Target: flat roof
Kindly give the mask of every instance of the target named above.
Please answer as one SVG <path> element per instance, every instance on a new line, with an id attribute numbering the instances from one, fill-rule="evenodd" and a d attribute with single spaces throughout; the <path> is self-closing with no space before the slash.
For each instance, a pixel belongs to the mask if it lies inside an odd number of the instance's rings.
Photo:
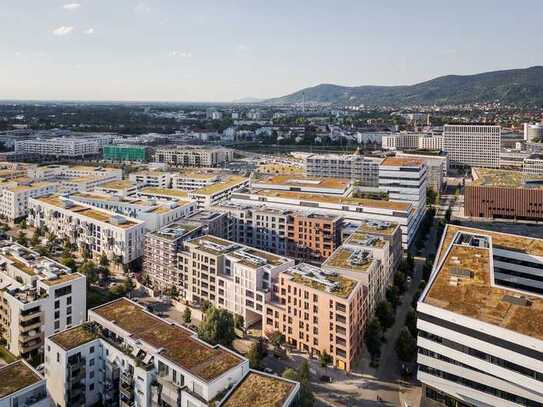
<path id="1" fill-rule="evenodd" d="M 55 185 L 54 183 L 46 182 L 35 182 L 30 185 L 19 185 L 7 188 L 7 190 L 15 192 L 28 191 L 29 191 Z"/>
<path id="2" fill-rule="evenodd" d="M 280 191 L 258 190 L 253 193 L 259 196 L 284 198 L 287 199 L 294 199 L 304 201 L 310 201 L 315 202 L 336 204 L 341 205 L 350 205 L 365 206 L 369 207 L 402 211 L 408 211 L 413 205 L 407 202 L 399 202 L 383 200 L 360 198 L 349 198 L 338 196 L 319 194 L 288 191 Z"/>
<path id="3" fill-rule="evenodd" d="M 490 266 L 491 256 L 494 248 L 543 257 L 543 240 L 477 229 L 448 225 L 436 260 L 440 266 L 422 302 L 440 308 L 528 336 L 543 340 L 543 298 L 525 291 L 521 292 L 494 284 L 493 271 Z M 469 246 L 453 243 L 457 232 L 463 232 L 491 238 L 491 248 Z M 524 297 L 530 302 L 529 306 L 514 303 L 504 300 L 505 296 Z"/>
<path id="4" fill-rule="evenodd" d="M 141 188 L 140 193 L 145 194 L 154 195 L 158 195 L 174 197 L 183 199 L 188 201 L 188 192 L 175 189 L 164 188 L 154 187 L 146 187 L 142 189 Z"/>
<path id="5" fill-rule="evenodd" d="M 526 175 L 519 171 L 500 170 L 496 169 L 482 168 L 473 168 L 472 172 L 474 176 L 473 186 L 503 187 L 512 188 L 543 188 L 543 177 Z M 528 185 L 526 182 L 531 180 L 536 181 L 541 181 L 536 184 Z"/>
<path id="6" fill-rule="evenodd" d="M 420 167 L 424 165 L 424 160 L 418 158 L 402 157 L 386 157 L 380 165 L 383 166 L 415 166 Z"/>
<path id="7" fill-rule="evenodd" d="M 360 224 L 360 226 L 355 230 L 351 236 L 355 237 L 359 234 L 365 234 L 363 235 L 372 234 L 382 236 L 390 236 L 394 234 L 399 227 L 397 223 L 392 222 L 376 221 L 368 221 Z"/>
<path id="8" fill-rule="evenodd" d="M 58 275 L 58 278 L 51 279 L 41 280 L 45 285 L 49 286 L 53 286 L 62 284 L 75 280 L 82 278 L 85 276 L 77 272 L 73 272 L 75 273 L 68 274 L 64 274 Z"/>
<path id="9" fill-rule="evenodd" d="M 347 189 L 350 185 L 350 181 L 346 179 L 322 177 L 310 177 L 301 175 L 293 177 L 292 175 L 276 175 L 274 176 L 267 177 L 260 179 L 255 179 L 253 183 L 257 184 L 298 187 L 334 189 Z"/>
<path id="10" fill-rule="evenodd" d="M 124 189 L 134 187 L 136 184 L 131 181 L 127 180 L 113 180 L 115 181 L 110 181 L 99 185 L 99 188 L 120 189 Z"/>
<path id="11" fill-rule="evenodd" d="M 325 284 L 299 274 L 288 273 L 292 282 L 320 291 L 345 299 L 347 299 L 353 291 L 357 284 L 357 281 L 340 275 L 329 275 L 326 279 L 329 283 L 333 283 L 337 284 L 337 288 L 332 291 L 327 290 L 327 286 Z"/>
<path id="12" fill-rule="evenodd" d="M 21 360 L 19 360 L 0 368 L 0 398 L 3 398 L 34 384 L 41 382 L 43 379 L 26 363 Z"/>
<path id="13" fill-rule="evenodd" d="M 233 187 L 244 182 L 248 180 L 248 178 L 234 175 L 229 177 L 224 180 L 207 186 L 199 189 L 192 192 L 193 194 L 202 195 L 211 195 Z"/>
<path id="14" fill-rule="evenodd" d="M 90 329 L 90 325 L 87 323 L 85 323 L 69 329 L 68 329 L 53 335 L 48 338 L 67 351 L 80 346 L 93 340 L 98 338 L 98 335 Z"/>
<path id="15" fill-rule="evenodd" d="M 357 273 L 358 272 L 366 272 L 373 261 L 373 258 L 370 252 L 362 248 L 358 248 L 342 245 L 335 250 L 332 254 L 325 262 L 323 266 L 343 269 Z M 367 253 L 366 257 L 361 257 L 362 253 Z"/>
<path id="16" fill-rule="evenodd" d="M 174 174 L 175 177 L 184 178 L 189 178 L 199 180 L 210 180 L 217 179 L 220 175 L 215 172 L 200 171 L 192 170 L 193 171 L 187 170 L 189 171 L 185 171 Z"/>
<path id="17" fill-rule="evenodd" d="M 165 321 L 144 310 L 141 306 L 125 298 L 122 298 L 93 309 L 91 311 L 112 322 L 117 326 L 130 334 L 133 339 L 138 339 L 149 344 L 156 349 L 162 349 L 160 355 L 206 381 L 211 381 L 243 362 L 242 358 L 218 346 L 214 347 L 193 337 L 192 332 L 179 326 Z"/>
<path id="18" fill-rule="evenodd" d="M 296 388 L 296 383 L 287 380 L 282 378 L 261 373 L 254 371 L 250 371 L 234 389 L 221 406 L 226 407 L 282 407 L 285 402 Z"/>
<path id="19" fill-rule="evenodd" d="M 262 171 L 266 173 L 287 174 L 303 174 L 304 172 L 302 167 L 286 164 L 262 164 L 257 167 L 257 171 Z"/>

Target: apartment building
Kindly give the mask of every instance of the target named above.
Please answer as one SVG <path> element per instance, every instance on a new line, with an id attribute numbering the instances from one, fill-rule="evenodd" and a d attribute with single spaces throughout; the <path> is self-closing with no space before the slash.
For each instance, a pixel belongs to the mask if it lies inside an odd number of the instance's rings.
<path id="1" fill-rule="evenodd" d="M 23 360 L 18 360 L 9 364 L 0 367 L 0 406 L 5 407 L 17 406 L 34 407 L 49 407 L 51 402 L 47 395 L 45 380 L 33 367 Z"/>
<path id="2" fill-rule="evenodd" d="M 220 203 L 230 198 L 233 192 L 244 188 L 249 185 L 249 179 L 241 176 L 233 175 L 220 181 L 199 189 L 192 191 L 188 193 L 189 198 L 196 201 L 198 209 L 208 209 L 212 206 Z"/>
<path id="3" fill-rule="evenodd" d="M 251 184 L 251 188 L 255 189 L 285 191 L 302 192 L 320 194 L 346 196 L 352 191 L 351 183 L 349 179 L 345 179 L 322 177 L 293 176 L 287 175 L 277 175 L 273 176 L 252 179 Z"/>
<path id="4" fill-rule="evenodd" d="M 419 149 L 428 150 L 443 150 L 444 146 L 444 141 L 443 136 L 438 136 L 422 133 L 397 133 L 397 134 L 382 136 L 382 148 L 386 150 L 415 150 Z"/>
<path id="5" fill-rule="evenodd" d="M 196 223 L 202 226 L 204 234 L 208 234 L 224 238 L 229 238 L 227 233 L 228 221 L 227 214 L 213 210 L 200 210 L 191 215 L 186 217 L 184 220 L 191 223 Z"/>
<path id="6" fill-rule="evenodd" d="M 305 263 L 301 263 L 279 273 L 274 280 L 272 300 L 266 303 L 263 325 L 263 332 L 268 336 L 277 330 L 283 334 L 288 344 L 301 351 L 316 355 L 326 352 L 332 356 L 334 366 L 343 370 L 350 371 L 353 363 L 360 351 L 363 318 L 366 298 L 362 284 L 355 280 Z"/>
<path id="7" fill-rule="evenodd" d="M 427 175 L 427 186 L 437 193 L 445 189 L 448 169 L 448 159 L 446 153 L 435 154 L 429 155 L 429 154 L 396 152 L 396 157 L 413 158 L 423 160 L 427 167 L 428 174 Z"/>
<path id="8" fill-rule="evenodd" d="M 129 180 L 114 180 L 116 181 L 111 181 L 101 184 L 94 189 L 96 192 L 114 195 L 121 197 L 127 197 L 136 194 L 138 190 L 137 184 Z"/>
<path id="9" fill-rule="evenodd" d="M 525 175 L 530 176 L 543 176 L 543 154 L 532 154 L 525 158 L 523 162 L 523 166 L 522 170 Z"/>
<path id="10" fill-rule="evenodd" d="M 0 292 L 0 322 L 2 337 L 8 350 L 15 355 L 27 359 L 31 359 L 38 356 L 43 349 L 44 338 L 53 333 L 83 322 L 86 315 L 86 279 L 84 275 L 77 273 L 72 273 L 70 269 L 21 245 L 7 241 L 0 241 L 0 284 L 2 288 Z"/>
<path id="11" fill-rule="evenodd" d="M 162 188 L 170 188 L 171 184 L 171 178 L 172 174 L 166 172 L 156 171 L 137 171 L 139 172 L 130 173 L 128 179 L 133 182 L 136 183 L 139 188 L 145 187 Z"/>
<path id="12" fill-rule="evenodd" d="M 346 221 L 360 222 L 369 220 L 384 221 L 399 224 L 402 231 L 402 245 L 406 249 L 413 240 L 420 223 L 420 216 L 417 218 L 417 209 L 413 203 L 405 201 L 399 202 L 382 199 L 351 198 L 287 191 L 246 190 L 233 193 L 230 202 L 247 206 L 258 206 L 265 205 L 266 207 L 342 217 Z"/>
<path id="13" fill-rule="evenodd" d="M 80 250 L 89 250 L 91 254 L 97 257 L 105 254 L 109 259 L 118 260 L 124 264 L 128 264 L 143 255 L 143 244 L 145 229 L 145 221 L 118 215 L 113 212 L 97 208 L 57 196 L 29 198 L 29 213 L 27 220 L 34 227 L 46 227 L 59 238 L 67 238 L 73 243 L 77 244 Z"/>
<path id="14" fill-rule="evenodd" d="M 184 282 L 183 275 L 178 266 L 178 253 L 183 249 L 183 241 L 197 237 L 203 234 L 204 228 L 201 224 L 183 220 L 171 224 L 155 232 L 147 233 L 145 237 L 143 267 L 143 271 L 150 281 L 151 285 L 156 294 L 163 292 L 170 293 L 175 292 L 179 287 L 183 286 Z"/>
<path id="15" fill-rule="evenodd" d="M 90 156 L 95 156 L 100 153 L 101 143 L 95 138 L 72 137 L 66 138 L 38 139 L 31 139 L 19 141 L 15 141 L 15 152 L 21 154 L 30 154 L 38 156 L 47 156 L 71 158 L 82 158 Z"/>
<path id="16" fill-rule="evenodd" d="M 0 214 L 12 222 L 27 215 L 28 209 L 28 204 L 29 198 L 33 198 L 48 195 L 54 193 L 57 189 L 57 184 L 46 182 L 20 182 L 14 181 L 12 186 L 0 189 Z"/>
<path id="17" fill-rule="evenodd" d="M 28 167 L 27 174 L 32 180 L 49 181 L 53 181 L 67 179 L 71 179 L 83 177 L 94 177 L 103 179 L 105 182 L 123 179 L 122 178 L 122 169 L 112 168 L 109 167 L 77 165 L 32 165 Z"/>
<path id="18" fill-rule="evenodd" d="M 258 206 L 243 205 L 227 203 L 222 205 L 214 207 L 214 209 L 227 215 L 228 223 L 226 237 L 233 241 L 277 254 L 309 262 L 320 262 L 329 257 L 340 243 L 340 234 L 342 219 L 337 216 L 299 212 L 290 210 L 270 208 L 264 205 Z"/>
<path id="19" fill-rule="evenodd" d="M 448 155 L 450 165 L 454 167 L 480 167 L 499 168 L 500 164 L 501 136 L 501 127 L 488 125 L 445 125 L 443 130 L 444 142 L 444 149 Z"/>
<path id="20" fill-rule="evenodd" d="M 146 230 L 149 231 L 156 231 L 180 218 L 188 216 L 192 214 L 196 211 L 196 203 L 188 200 L 180 200 L 174 201 L 151 199 L 142 199 L 130 196 L 122 198 L 115 195 L 95 192 L 90 193 L 79 193 L 70 195 L 69 198 L 74 201 L 119 214 L 144 221 Z"/>
<path id="21" fill-rule="evenodd" d="M 218 173 L 211 172 L 195 171 L 184 171 L 186 172 L 176 173 L 172 174 L 171 179 L 171 188 L 186 191 L 193 191 L 202 188 L 207 187 L 219 181 L 220 177 Z"/>
<path id="22" fill-rule="evenodd" d="M 237 384 L 249 371 L 249 361 L 221 346 L 212 346 L 198 339 L 192 331 L 157 317 L 125 297 L 89 310 L 89 322 L 47 338 L 45 372 L 48 392 L 56 405 L 62 407 L 75 407 L 99 404 L 116 407 L 135 405 L 145 407 L 160 405 L 206 407 L 231 386 Z"/>
<path id="23" fill-rule="evenodd" d="M 379 164 L 382 162 L 382 158 L 372 157 L 364 157 L 358 152 L 352 155 L 330 154 L 313 154 L 305 157 L 304 161 L 305 175 L 312 177 L 328 177 L 346 179 L 353 181 L 362 186 L 371 187 L 378 187 Z"/>
<path id="24" fill-rule="evenodd" d="M 202 237 L 187 241 L 183 245 L 183 250 L 179 252 L 178 267 L 183 277 L 182 296 L 189 302 L 198 304 L 207 301 L 218 306 L 243 317 L 244 325 L 248 327 L 262 319 L 265 301 L 270 299 L 272 282 L 279 272 L 286 269 L 294 264 L 294 260 L 273 254 L 227 240 L 208 235 Z"/>
<path id="25" fill-rule="evenodd" d="M 472 174 L 473 182 L 465 187 L 464 198 L 464 215 L 472 217 L 538 220 L 543 220 L 543 176 L 530 176 L 518 171 L 512 171 L 483 168 L 472 168 Z"/>
<path id="26" fill-rule="evenodd" d="M 428 136 L 423 136 L 419 138 L 418 143 L 418 150 L 441 151 L 444 149 L 444 137 L 441 135 L 426 135 Z"/>
<path id="27" fill-rule="evenodd" d="M 429 283 L 420 298 L 417 307 L 418 380 L 423 384 L 423 401 L 426 405 L 535 406 L 543 405 L 543 332 L 541 324 L 543 317 L 543 287 L 540 276 L 543 265 L 543 240 L 522 236 L 448 225 L 443 235 Z"/>
<path id="28" fill-rule="evenodd" d="M 153 156 L 155 162 L 168 164 L 168 165 L 184 167 L 216 167 L 233 160 L 234 154 L 234 150 L 219 147 L 211 148 L 205 148 L 190 146 L 177 146 L 171 147 L 157 148 Z"/>

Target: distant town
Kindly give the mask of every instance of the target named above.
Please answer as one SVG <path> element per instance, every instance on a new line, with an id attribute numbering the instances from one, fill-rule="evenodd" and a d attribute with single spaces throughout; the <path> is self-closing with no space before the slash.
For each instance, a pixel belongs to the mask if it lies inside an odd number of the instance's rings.
<path id="1" fill-rule="evenodd" d="M 499 103 L 392 107 L 316 103 L 304 100 L 293 104 L 234 103 L 224 104 L 33 102 L 0 103 L 0 405 L 13 406 L 152 406 L 215 407 L 374 406 L 543 406 L 543 126 L 541 110 Z"/>

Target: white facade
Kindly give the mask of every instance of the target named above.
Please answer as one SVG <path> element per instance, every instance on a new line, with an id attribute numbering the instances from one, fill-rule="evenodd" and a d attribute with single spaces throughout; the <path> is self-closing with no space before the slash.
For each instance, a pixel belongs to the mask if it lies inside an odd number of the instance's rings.
<path id="1" fill-rule="evenodd" d="M 70 269 L 56 262 L 18 244 L 5 241 L 0 245 L 0 261 L 4 264 L 3 269 L 0 273 L 0 283 L 3 289 L 0 295 L 3 301 L 0 308 L 2 335 L 6 343 L 6 348 L 15 355 L 29 358 L 35 355 L 42 349 L 44 338 L 54 333 L 80 323 L 84 321 L 86 316 L 86 278 L 82 274 L 72 273 Z"/>
<path id="2" fill-rule="evenodd" d="M 324 155 L 310 155 L 304 158 L 305 175 L 315 177 L 328 177 L 349 179 L 355 181 L 363 186 L 378 187 L 379 164 L 382 162 L 382 158 L 367 157 L 356 154 L 351 155 L 329 154 Z"/>
<path id="3" fill-rule="evenodd" d="M 111 259 L 119 259 L 124 264 L 128 264 L 143 255 L 143 244 L 145 229 L 145 221 L 121 216 L 112 212 L 75 202 L 71 200 L 58 197 L 43 197 L 35 199 L 30 197 L 28 222 L 35 227 L 46 227 L 59 238 L 68 238 L 72 242 L 78 245 L 81 250 L 88 249 L 93 255 L 98 256 L 104 254 Z"/>
<path id="4" fill-rule="evenodd" d="M 51 407 L 51 401 L 47 395 L 45 379 L 30 365 L 22 359 L 0 367 L 0 393 L 3 395 L 0 398 L 0 407 L 13 407 L 17 406 L 32 407 Z"/>
<path id="5" fill-rule="evenodd" d="M 543 142 L 543 123 L 538 123 L 534 124 L 524 123 L 523 126 L 523 130 L 524 139 L 527 143 L 531 143 L 535 140 L 539 140 L 539 142 Z"/>
<path id="6" fill-rule="evenodd" d="M 26 215 L 28 211 L 28 202 L 29 198 L 33 198 L 51 194 L 57 190 L 57 185 L 53 183 L 38 182 L 25 185 L 21 184 L 3 189 L 0 190 L 0 214 L 4 216 L 11 221 L 17 219 Z"/>
<path id="7" fill-rule="evenodd" d="M 443 133 L 444 139 L 444 149 L 448 155 L 450 165 L 454 167 L 480 167 L 499 168 L 500 164 L 501 136 L 501 127 L 488 125 L 445 125 Z"/>
<path id="8" fill-rule="evenodd" d="M 138 187 L 170 188 L 171 183 L 171 174 L 166 172 L 154 171 L 142 171 L 129 174 L 129 180 L 136 183 Z"/>
<path id="9" fill-rule="evenodd" d="M 523 163 L 523 167 L 522 169 L 524 174 L 530 176 L 543 176 L 543 154 L 532 154 L 524 159 Z"/>
<path id="10" fill-rule="evenodd" d="M 186 191 L 192 191 L 209 186 L 219 181 L 220 177 L 216 174 L 206 174 L 194 172 L 189 172 L 185 173 L 177 173 L 172 175 L 171 180 L 171 188 Z"/>
<path id="11" fill-rule="evenodd" d="M 32 154 L 43 156 L 70 157 L 83 157 L 91 155 L 96 155 L 100 153 L 101 144 L 99 140 L 95 138 L 86 138 L 75 137 L 71 138 L 59 138 L 39 140 L 31 140 L 15 141 L 15 150 L 17 153 Z"/>
<path id="12" fill-rule="evenodd" d="M 215 167 L 220 165 L 233 159 L 233 150 L 222 148 L 198 148 L 191 146 L 176 146 L 172 148 L 159 148 L 155 151 L 154 158 L 154 162 L 164 163 L 175 166 L 192 167 Z"/>
<path id="13" fill-rule="evenodd" d="M 229 199 L 233 192 L 248 187 L 250 182 L 249 179 L 244 177 L 233 175 L 221 181 L 188 193 L 189 198 L 197 202 L 197 209 L 209 209 L 211 206 Z"/>
<path id="14" fill-rule="evenodd" d="M 397 152 L 395 157 L 417 158 L 424 161 L 428 168 L 428 175 L 427 179 L 428 183 L 428 188 L 432 188 L 434 191 L 439 192 L 445 187 L 448 168 L 448 159 L 447 155 L 426 155 L 422 154 Z"/>

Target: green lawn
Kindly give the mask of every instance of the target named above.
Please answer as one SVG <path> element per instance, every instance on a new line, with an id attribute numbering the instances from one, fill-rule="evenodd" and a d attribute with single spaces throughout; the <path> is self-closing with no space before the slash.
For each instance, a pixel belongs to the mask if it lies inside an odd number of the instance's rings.
<path id="1" fill-rule="evenodd" d="M 102 289 L 91 286 L 87 288 L 87 309 L 90 309 L 111 301 L 120 297 L 107 290 Z"/>
<path id="2" fill-rule="evenodd" d="M 13 362 L 18 359 L 17 358 L 17 357 L 12 354 L 6 349 L 4 347 L 0 346 L 0 359 L 4 360 L 8 364 Z"/>

